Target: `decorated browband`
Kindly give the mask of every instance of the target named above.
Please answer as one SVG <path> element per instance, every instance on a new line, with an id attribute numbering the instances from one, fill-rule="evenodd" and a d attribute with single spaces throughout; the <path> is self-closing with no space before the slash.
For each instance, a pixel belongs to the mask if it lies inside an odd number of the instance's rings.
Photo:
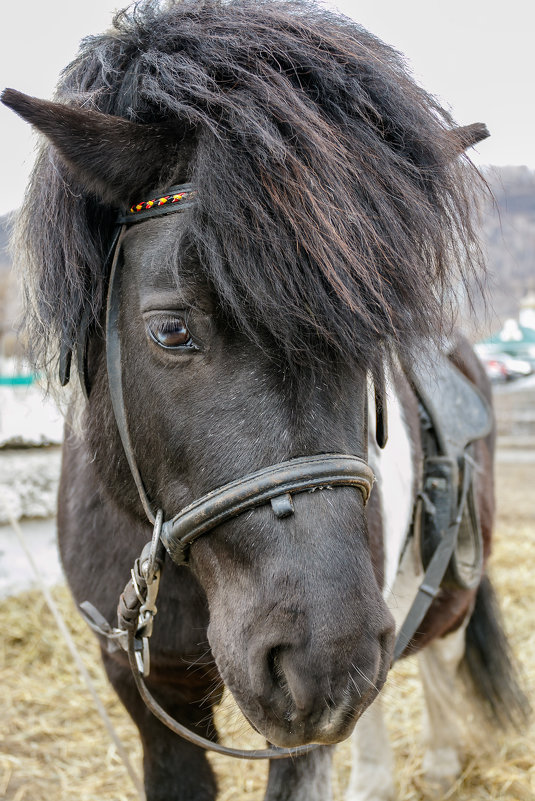
<path id="1" fill-rule="evenodd" d="M 128 225 L 138 223 L 150 218 L 188 209 L 192 207 L 196 191 L 190 183 L 170 187 L 163 195 L 157 195 L 153 199 L 141 201 L 133 205 L 129 209 L 120 212 L 117 221 L 121 225 Z"/>

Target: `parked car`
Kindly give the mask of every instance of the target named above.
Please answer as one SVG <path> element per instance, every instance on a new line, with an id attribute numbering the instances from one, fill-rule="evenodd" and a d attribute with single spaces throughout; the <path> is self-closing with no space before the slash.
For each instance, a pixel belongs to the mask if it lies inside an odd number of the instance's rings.
<path id="1" fill-rule="evenodd" d="M 509 374 L 507 369 L 503 363 L 492 358 L 483 358 L 483 364 L 488 377 L 491 382 L 504 382 L 509 380 Z"/>
<path id="2" fill-rule="evenodd" d="M 508 381 L 527 376 L 533 372 L 533 366 L 529 361 L 515 358 L 505 353 L 498 353 L 483 357 L 482 360 L 487 374 L 491 381 L 498 382 Z"/>

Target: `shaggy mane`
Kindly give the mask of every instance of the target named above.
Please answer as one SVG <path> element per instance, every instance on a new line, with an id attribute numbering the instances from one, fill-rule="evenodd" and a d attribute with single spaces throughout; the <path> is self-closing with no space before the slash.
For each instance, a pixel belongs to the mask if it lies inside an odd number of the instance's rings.
<path id="1" fill-rule="evenodd" d="M 471 188 L 478 175 L 449 132 L 454 122 L 445 110 L 411 78 L 400 55 L 354 23 L 307 2 L 186 0 L 172 4 L 140 3 L 116 16 L 110 32 L 84 40 L 78 57 L 63 73 L 56 99 L 142 123 L 185 121 L 193 128 L 196 148 L 185 175 L 169 163 L 166 177 L 170 183 L 190 179 L 198 188 L 198 204 L 189 219 L 187 238 L 198 254 L 202 275 L 214 289 L 228 317 L 255 342 L 285 354 L 288 365 L 309 365 L 333 358 L 356 359 L 366 368 L 378 364 L 383 344 L 407 351 L 422 340 L 441 335 L 450 319 L 444 299 L 470 279 L 479 259 L 473 230 Z M 29 265 L 27 336 L 37 365 L 54 365 L 60 343 L 73 343 L 84 309 L 89 307 L 96 322 L 100 319 L 106 284 L 103 264 L 115 211 L 76 184 L 51 146 L 45 145 L 35 168 L 19 229 L 23 260 Z"/>

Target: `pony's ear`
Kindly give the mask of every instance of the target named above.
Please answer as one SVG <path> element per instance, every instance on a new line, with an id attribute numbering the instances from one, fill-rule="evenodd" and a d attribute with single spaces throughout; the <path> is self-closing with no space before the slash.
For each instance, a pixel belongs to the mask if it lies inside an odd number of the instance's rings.
<path id="1" fill-rule="evenodd" d="M 12 89 L 6 89 L 0 97 L 1 101 L 46 136 L 56 149 L 75 178 L 85 187 L 107 202 L 124 203 L 132 199 L 132 193 L 156 183 L 164 167 L 176 164 L 178 153 L 190 131 L 159 124 L 143 125 L 93 110 L 83 109 L 31 97 Z"/>
<path id="2" fill-rule="evenodd" d="M 490 133 L 485 123 L 474 123 L 469 125 L 453 128 L 451 134 L 459 153 L 477 144 L 490 136 Z"/>

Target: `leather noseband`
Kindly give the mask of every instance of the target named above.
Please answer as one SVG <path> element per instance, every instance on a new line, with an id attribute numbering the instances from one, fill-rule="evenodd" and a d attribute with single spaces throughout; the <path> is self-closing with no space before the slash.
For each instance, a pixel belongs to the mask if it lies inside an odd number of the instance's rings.
<path id="1" fill-rule="evenodd" d="M 351 486 L 361 490 L 365 504 L 372 489 L 374 476 L 368 465 L 361 458 L 339 454 L 327 454 L 293 459 L 264 469 L 212 491 L 182 510 L 162 527 L 161 539 L 167 551 L 176 564 L 186 563 L 188 548 L 197 538 L 230 519 L 260 505 L 270 502 L 275 515 L 279 518 L 284 518 L 294 513 L 292 497 L 295 493 L 339 486 Z"/>

